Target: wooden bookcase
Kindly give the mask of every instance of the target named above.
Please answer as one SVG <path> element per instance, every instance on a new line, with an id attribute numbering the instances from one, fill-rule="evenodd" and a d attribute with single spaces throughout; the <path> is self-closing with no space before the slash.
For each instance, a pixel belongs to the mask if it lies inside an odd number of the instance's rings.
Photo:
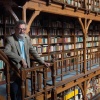
<path id="1" fill-rule="evenodd" d="M 84 61 L 83 56 L 84 49 L 83 46 L 84 37 L 81 26 L 80 25 L 77 19 L 72 20 L 72 18 L 71 17 L 67 17 L 61 16 L 57 17 L 57 15 L 48 14 L 46 13 L 42 13 L 35 19 L 31 27 L 30 33 L 31 40 L 33 45 L 41 56 L 45 61 L 51 61 L 54 59 L 53 56 L 55 57 L 56 60 L 66 59 L 66 58 L 68 59 L 63 62 L 57 61 L 57 68 L 66 67 L 66 72 L 68 71 L 72 71 L 76 70 L 77 72 L 77 74 L 82 72 L 83 68 Z M 98 30 L 99 24 L 95 22 L 92 22 L 94 23 L 90 26 L 89 31 L 87 36 L 86 45 L 87 52 L 86 55 L 87 66 L 87 70 L 91 69 L 94 66 L 99 66 L 99 62 L 98 60 L 99 58 L 98 53 L 99 55 L 98 49 L 99 51 L 99 41 L 100 43 L 99 36 L 99 28 Z M 80 66 L 80 71 L 78 71 L 78 67 Z M 72 66 L 72 68 L 69 67 Z M 76 65 L 75 67 L 73 66 Z"/>
<path id="2" fill-rule="evenodd" d="M 87 47 L 87 58 L 86 58 L 88 63 L 90 64 L 88 65 L 87 66 L 89 71 L 91 68 L 91 67 L 97 65 L 95 66 L 99 66 L 99 52 L 100 46 L 99 48 L 100 43 L 100 39 L 98 38 L 100 38 L 99 29 L 99 25 L 100 24 L 96 23 L 93 25 L 94 24 L 90 25 L 90 27 L 88 33 L 86 45 Z"/>
<path id="3" fill-rule="evenodd" d="M 1 14 L 0 19 L 0 49 L 4 50 L 2 49 L 4 49 L 5 40 L 6 36 L 10 35 L 14 33 L 14 26 L 15 22 L 13 18 L 12 18 L 10 14 L 9 16 L 9 14 L 5 12 L 5 10 L 1 8 L 0 11 L 0 16 Z M 1 60 L 0 61 L 0 84 L 6 83 L 5 82 L 5 76 L 3 72 L 4 70 L 5 63 Z M 5 13 L 6 13 L 6 14 L 5 15 Z"/>

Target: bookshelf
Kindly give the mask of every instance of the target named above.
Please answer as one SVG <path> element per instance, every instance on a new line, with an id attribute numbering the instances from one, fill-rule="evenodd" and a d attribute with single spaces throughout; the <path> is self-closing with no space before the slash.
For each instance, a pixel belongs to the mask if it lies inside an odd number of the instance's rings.
<path id="1" fill-rule="evenodd" d="M 0 49 L 3 49 L 4 47 L 4 18 L 2 10 L 0 10 L 0 16 L 1 14 L 0 19 Z M 4 64 L 2 60 L 0 60 L 0 83 L 3 83 L 4 81 L 3 75 L 4 77 L 3 73 L 3 70 Z"/>
<path id="2" fill-rule="evenodd" d="M 14 33 L 14 26 L 15 22 L 14 19 L 7 13 L 2 11 L 6 11 L 1 8 L 0 13 L 1 14 L 0 19 L 0 49 L 4 50 L 2 49 L 4 49 L 5 37 Z M 5 64 L 1 59 L 0 61 L 0 84 L 4 84 L 5 82 L 5 76 L 3 70 L 4 72 L 4 68 Z M 6 14 L 5 15 L 5 13 L 6 13 Z"/>
<path id="3" fill-rule="evenodd" d="M 2 12 L 0 14 L 1 14 L 0 19 L 0 48 L 3 48 L 4 44 L 3 37 L 4 39 L 4 18 Z"/>
<path id="4" fill-rule="evenodd" d="M 75 17 L 74 20 L 70 17 L 66 17 L 62 16 L 56 17 L 58 15 L 54 15 L 47 13 L 41 13 L 34 21 L 32 24 L 29 35 L 30 35 L 31 39 L 31 41 L 33 45 L 43 59 L 46 61 L 52 62 L 52 59 L 57 60 L 67 59 L 63 61 L 65 62 L 59 61 L 57 63 L 57 68 L 65 67 L 66 71 L 72 71 L 76 70 L 78 74 L 79 73 L 82 73 L 83 69 L 84 61 L 83 57 L 84 49 L 83 47 L 84 43 L 84 35 L 82 31 L 82 29 L 77 19 Z M 87 65 L 86 63 L 87 71 L 93 68 L 94 67 L 99 66 L 99 45 L 100 40 L 99 39 L 99 23 L 95 22 L 94 22 L 90 25 L 86 40 L 86 59 Z M 69 67 L 71 66 L 72 68 Z M 78 69 L 79 67 L 79 71 Z"/>
<path id="5" fill-rule="evenodd" d="M 99 66 L 99 51 L 100 47 L 99 49 L 100 40 L 99 37 L 100 39 L 99 30 L 99 25 L 97 22 L 96 24 L 92 25 L 94 24 L 90 25 L 88 33 L 86 45 L 87 47 L 87 52 L 86 56 L 87 54 L 86 60 L 87 58 L 87 64 L 88 70 L 92 68 L 92 66 Z"/>

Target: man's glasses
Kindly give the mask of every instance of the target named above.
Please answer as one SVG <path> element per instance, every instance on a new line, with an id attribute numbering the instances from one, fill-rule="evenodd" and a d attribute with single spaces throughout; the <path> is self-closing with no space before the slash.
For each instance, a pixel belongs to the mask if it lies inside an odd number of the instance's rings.
<path id="1" fill-rule="evenodd" d="M 25 31 L 27 29 L 25 28 L 18 28 L 21 32 L 21 30 Z"/>

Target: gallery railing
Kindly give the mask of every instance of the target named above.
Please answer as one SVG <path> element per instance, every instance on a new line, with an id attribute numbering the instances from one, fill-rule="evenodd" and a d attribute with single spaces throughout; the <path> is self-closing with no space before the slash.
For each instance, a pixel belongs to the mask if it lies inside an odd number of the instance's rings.
<path id="1" fill-rule="evenodd" d="M 61 5 L 65 7 L 69 6 L 72 7 L 79 9 L 81 9 L 91 12 L 98 12 L 99 14 L 100 10 L 100 1 L 98 0 L 43 0 L 41 1 L 45 1 L 48 3 L 46 4 L 55 3 Z"/>

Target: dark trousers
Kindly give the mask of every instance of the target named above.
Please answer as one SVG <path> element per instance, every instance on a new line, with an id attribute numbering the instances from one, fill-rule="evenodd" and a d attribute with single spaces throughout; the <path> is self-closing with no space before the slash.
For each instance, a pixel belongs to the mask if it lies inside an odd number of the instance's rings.
<path id="1" fill-rule="evenodd" d="M 21 100 L 21 80 L 19 78 L 17 79 L 12 83 L 10 83 L 10 94 L 11 100 Z"/>

